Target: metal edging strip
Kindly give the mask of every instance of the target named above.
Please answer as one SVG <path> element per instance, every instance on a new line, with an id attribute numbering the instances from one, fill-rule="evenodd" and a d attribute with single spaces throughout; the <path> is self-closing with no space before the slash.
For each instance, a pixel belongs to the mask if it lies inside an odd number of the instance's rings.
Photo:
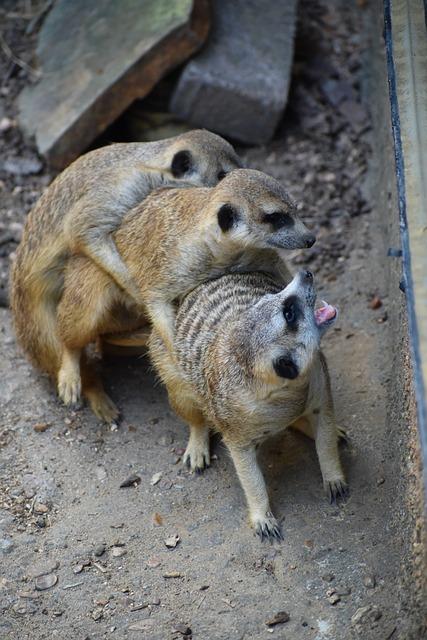
<path id="1" fill-rule="evenodd" d="M 423 467 L 424 487 L 424 506 L 427 511 L 427 411 L 420 350 L 419 335 L 415 307 L 415 297 L 412 277 L 411 260 L 406 204 L 405 168 L 401 136 L 401 129 L 397 91 L 396 73 L 393 55 L 391 4 L 392 0 L 384 0 L 384 34 L 386 54 L 392 129 L 394 148 L 396 178 L 398 198 L 400 234 L 401 236 L 403 273 L 404 277 L 407 308 L 410 344 L 414 374 L 414 379 L 421 453 Z"/>

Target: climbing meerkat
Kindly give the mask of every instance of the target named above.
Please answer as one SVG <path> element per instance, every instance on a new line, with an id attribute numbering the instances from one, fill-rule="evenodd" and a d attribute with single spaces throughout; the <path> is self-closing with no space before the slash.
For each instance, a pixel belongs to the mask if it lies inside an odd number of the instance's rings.
<path id="1" fill-rule="evenodd" d="M 21 270 L 32 261 L 36 263 L 29 274 L 33 289 L 38 288 L 40 296 L 46 295 L 60 297 L 63 264 L 69 254 L 81 253 L 90 258 L 101 268 L 125 291 L 138 302 L 139 291 L 123 263 L 112 236 L 126 213 L 140 202 L 153 190 L 163 185 L 176 185 L 183 181 L 189 185 L 213 187 L 231 170 L 242 166 L 241 161 L 230 144 L 217 135 L 205 130 L 194 130 L 169 139 L 148 143 L 113 144 L 87 153 L 76 160 L 56 178 L 39 200 L 28 216 L 21 245 L 17 253 L 17 268 Z"/>
<path id="2" fill-rule="evenodd" d="M 144 303 L 143 309 L 103 270 L 93 261 L 82 255 L 70 256 L 65 267 L 60 300 L 47 290 L 42 297 L 32 281 L 33 272 L 38 273 L 38 264 L 30 257 L 31 233 L 23 237 L 24 246 L 13 270 L 11 296 L 15 327 L 21 343 L 34 362 L 56 379 L 60 396 L 67 405 L 79 401 L 82 390 L 97 415 L 108 421 L 117 417 L 117 411 L 103 391 L 83 352 L 84 348 L 104 334 L 137 329 L 144 324 L 144 313 L 157 329 L 165 342 L 171 347 L 173 340 L 176 302 L 199 283 L 222 274 L 228 270 L 241 271 L 261 269 L 288 282 L 291 278 L 283 260 L 284 250 L 311 246 L 315 240 L 297 214 L 295 206 L 282 186 L 274 179 L 258 171 L 239 169 L 231 172 L 214 188 L 164 188 L 152 193 L 140 204 L 128 213 L 113 238 L 122 260 L 138 288 L 139 296 Z"/>
<path id="3" fill-rule="evenodd" d="M 183 459 L 193 471 L 200 471 L 209 464 L 209 426 L 220 433 L 229 450 L 247 499 L 251 524 L 261 538 L 281 538 L 280 526 L 272 513 L 263 476 L 257 464 L 256 449 L 261 442 L 292 425 L 314 437 L 325 489 L 330 500 L 346 497 L 347 488 L 339 458 L 337 442 L 341 431 L 336 428 L 327 363 L 320 349 L 320 337 L 336 320 L 337 310 L 326 303 L 315 311 L 316 294 L 312 274 L 302 270 L 284 290 L 275 280 L 262 273 L 228 274 L 200 285 L 185 298 L 177 312 L 175 328 L 174 351 L 170 352 L 155 327 L 149 340 L 151 358 L 167 388 L 171 406 L 190 426 L 190 439 Z"/>

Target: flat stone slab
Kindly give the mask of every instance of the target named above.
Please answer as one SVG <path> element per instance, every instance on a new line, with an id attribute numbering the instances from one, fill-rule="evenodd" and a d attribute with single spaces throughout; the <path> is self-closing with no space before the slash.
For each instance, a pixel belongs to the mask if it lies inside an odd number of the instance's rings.
<path id="1" fill-rule="evenodd" d="M 61 168 L 69 163 L 137 98 L 144 97 L 165 74 L 184 61 L 199 48 L 206 38 L 209 27 L 209 0 L 99 0 L 90 3 L 86 0 L 59 0 L 47 16 L 39 35 L 37 53 L 42 75 L 37 84 L 25 88 L 19 98 L 20 122 L 26 132 L 35 136 L 38 149 L 54 167 Z"/>
<path id="2" fill-rule="evenodd" d="M 264 143 L 271 138 L 286 104 L 292 62 L 297 0 L 261 0 L 212 0 L 212 29 L 206 45 L 202 51 L 185 67 L 171 101 L 171 112 L 197 126 L 204 127 L 246 143 Z"/>

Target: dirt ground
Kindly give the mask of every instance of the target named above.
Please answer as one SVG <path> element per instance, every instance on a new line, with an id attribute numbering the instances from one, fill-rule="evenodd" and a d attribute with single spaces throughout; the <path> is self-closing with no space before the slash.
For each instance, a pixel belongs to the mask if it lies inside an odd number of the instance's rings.
<path id="1" fill-rule="evenodd" d="M 293 82 L 288 109 L 274 141 L 266 147 L 239 149 L 249 166 L 264 170 L 279 179 L 301 205 L 304 218 L 316 231 L 319 240 L 310 252 L 293 256 L 293 265 L 308 264 L 318 280 L 319 295 L 340 308 L 340 320 L 323 344 L 329 362 L 339 423 L 347 429 L 351 442 L 341 451 L 352 494 L 346 504 L 338 507 L 327 504 L 312 441 L 292 432 L 266 445 L 261 455 L 274 509 L 283 524 L 284 542 L 279 545 L 262 544 L 248 527 L 243 496 L 230 459 L 220 441 L 212 442 L 215 454 L 211 468 L 199 477 L 191 476 L 179 462 L 186 443 L 186 428 L 169 409 L 164 389 L 159 386 L 146 359 L 110 358 L 104 366 L 106 384 L 124 414 L 118 431 L 100 425 L 87 409 L 72 413 L 59 404 L 49 381 L 27 363 L 15 341 L 4 294 L 1 300 L 0 403 L 0 638 L 10 640 L 57 638 L 62 640 L 195 638 L 218 640 L 276 637 L 282 640 L 388 639 L 407 638 L 400 602 L 400 570 L 406 547 L 393 518 L 399 487 L 387 444 L 387 392 L 391 368 L 387 286 L 380 214 L 372 203 L 368 175 L 375 162 L 367 106 L 362 106 L 364 58 L 368 45 L 364 2 L 351 9 L 345 0 L 322 4 L 307 0 L 301 2 Z M 5 292 L 9 265 L 28 210 L 53 177 L 41 164 L 33 148 L 24 142 L 16 122 L 16 95 L 31 78 L 32 51 L 37 23 L 28 29 L 40 3 L 4 2 L 0 11 L 3 37 L 19 60 L 17 65 L 4 50 L 0 60 L 0 138 L 3 151 L 0 163 L 0 282 Z M 271 627 L 265 623 L 284 610 L 290 619 Z M 140 480 L 128 488 L 119 486 L 134 473 Z M 165 539 L 179 535 L 177 547 L 168 550 Z"/>

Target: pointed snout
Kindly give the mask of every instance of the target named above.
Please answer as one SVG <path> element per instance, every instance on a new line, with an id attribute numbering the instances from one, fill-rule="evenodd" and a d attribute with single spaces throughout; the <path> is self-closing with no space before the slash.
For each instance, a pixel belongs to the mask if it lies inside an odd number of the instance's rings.
<path id="1" fill-rule="evenodd" d="M 304 236 L 304 241 L 306 249 L 307 248 L 311 248 L 314 244 L 316 242 L 316 238 L 314 234 L 310 233 L 309 233 Z"/>
<path id="2" fill-rule="evenodd" d="M 302 270 L 298 272 L 298 278 L 301 284 L 305 286 L 314 286 L 314 277 L 312 272 L 308 270 Z"/>
<path id="3" fill-rule="evenodd" d="M 311 271 L 307 270 L 306 270 L 302 272 L 302 277 L 304 280 L 305 281 L 312 283 L 313 281 L 313 275 Z"/>

